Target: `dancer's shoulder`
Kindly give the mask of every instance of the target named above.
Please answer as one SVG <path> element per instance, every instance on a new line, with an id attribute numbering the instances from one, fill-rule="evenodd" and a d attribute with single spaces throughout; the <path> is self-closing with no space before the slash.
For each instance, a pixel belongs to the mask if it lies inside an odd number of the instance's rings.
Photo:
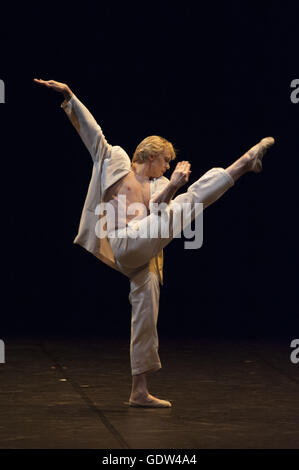
<path id="1" fill-rule="evenodd" d="M 125 160 L 127 164 L 129 164 L 131 167 L 131 161 L 127 153 L 122 147 L 118 146 L 112 146 L 111 153 L 112 154 L 111 157 L 113 160 L 117 159 L 121 160 Z"/>

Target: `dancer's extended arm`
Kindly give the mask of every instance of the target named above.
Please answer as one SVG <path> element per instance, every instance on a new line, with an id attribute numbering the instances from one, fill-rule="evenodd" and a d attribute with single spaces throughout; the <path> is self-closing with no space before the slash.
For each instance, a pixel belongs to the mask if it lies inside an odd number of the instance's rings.
<path id="1" fill-rule="evenodd" d="M 47 81 L 39 79 L 34 79 L 35 82 L 45 86 L 63 94 L 65 99 L 61 105 L 79 134 L 86 147 L 91 155 L 94 162 L 98 161 L 108 156 L 112 146 L 108 144 L 100 127 L 90 112 L 76 96 L 66 84 L 52 80 Z"/>

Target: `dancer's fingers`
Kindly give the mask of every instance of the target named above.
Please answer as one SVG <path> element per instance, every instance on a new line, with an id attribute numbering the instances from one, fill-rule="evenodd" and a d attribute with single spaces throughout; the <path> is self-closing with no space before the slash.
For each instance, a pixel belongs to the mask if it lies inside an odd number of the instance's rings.
<path id="1" fill-rule="evenodd" d="M 177 168 L 180 172 L 181 171 L 185 179 L 186 174 L 187 175 L 189 175 L 190 171 L 191 164 L 187 161 L 182 161 L 178 163 Z"/>
<path id="2" fill-rule="evenodd" d="M 43 84 L 43 80 L 35 78 L 34 79 L 34 80 L 36 83 Z"/>
<path id="3" fill-rule="evenodd" d="M 35 82 L 40 84 L 43 85 L 49 86 L 49 85 L 48 81 L 47 81 L 40 79 L 34 79 Z"/>
<path id="4" fill-rule="evenodd" d="M 185 163 L 184 167 L 185 171 L 189 171 L 191 166 L 192 165 L 188 162 L 185 162 Z"/>
<path id="5" fill-rule="evenodd" d="M 188 161 L 187 164 L 185 168 L 186 181 L 190 180 L 189 179 L 190 174 L 191 172 L 190 167 L 191 169 L 191 165 Z"/>

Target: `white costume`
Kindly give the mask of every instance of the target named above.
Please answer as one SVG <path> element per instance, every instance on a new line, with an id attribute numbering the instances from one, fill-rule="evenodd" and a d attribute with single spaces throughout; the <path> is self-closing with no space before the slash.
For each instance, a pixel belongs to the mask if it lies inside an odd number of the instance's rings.
<path id="1" fill-rule="evenodd" d="M 169 238 L 142 238 L 131 233 L 154 222 L 159 223 L 159 215 L 153 213 L 138 222 L 137 226 L 129 223 L 127 229 L 132 236 L 121 238 L 122 230 L 110 231 L 107 236 L 99 222 L 98 207 L 103 201 L 106 190 L 126 175 L 131 171 L 131 161 L 127 154 L 121 147 L 108 145 L 100 127 L 87 109 L 74 94 L 71 99 L 61 105 L 79 134 L 91 155 L 93 162 L 92 175 L 82 213 L 78 233 L 74 241 L 95 255 L 99 259 L 128 277 L 130 281 L 130 293 L 129 298 L 132 308 L 130 356 L 131 360 L 132 375 L 161 369 L 161 364 L 158 353 L 157 320 L 158 316 L 160 288 L 159 283 L 163 284 L 163 249 L 173 238 L 172 226 Z M 180 205 L 186 202 L 194 203 L 198 202 L 203 203 L 204 209 L 215 201 L 235 183 L 230 175 L 222 168 L 212 168 L 188 188 L 187 192 L 178 196 L 169 203 L 167 211 L 175 212 L 180 210 Z M 164 189 L 169 180 L 163 176 L 150 181 L 150 196 L 151 200 Z M 196 215 L 192 211 L 192 219 Z"/>

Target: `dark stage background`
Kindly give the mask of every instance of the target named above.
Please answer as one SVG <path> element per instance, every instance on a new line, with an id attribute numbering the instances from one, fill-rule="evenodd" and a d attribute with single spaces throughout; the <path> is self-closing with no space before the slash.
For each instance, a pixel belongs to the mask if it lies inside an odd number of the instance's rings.
<path id="1" fill-rule="evenodd" d="M 131 157 L 138 143 L 147 135 L 156 134 L 166 137 L 179 149 L 178 160 L 188 160 L 192 163 L 191 183 L 213 166 L 226 167 L 264 136 L 273 135 L 277 143 L 265 157 L 263 174 L 247 174 L 227 193 L 204 213 L 204 243 L 200 250 L 184 250 L 183 239 L 174 240 L 165 250 L 164 284 L 162 288 L 158 327 L 160 338 L 245 337 L 271 337 L 299 338 L 297 250 L 299 106 L 290 101 L 290 82 L 299 76 L 298 47 L 298 5 L 289 2 L 262 2 L 257 8 L 248 2 L 191 3 L 149 2 L 138 4 L 107 2 L 85 2 L 68 7 L 50 4 L 22 5 L 4 15 L 1 26 L 1 79 L 5 82 L 6 104 L 0 104 L 3 205 L 2 224 L 2 251 L 5 307 L 2 311 L 0 336 L 62 336 L 129 337 L 130 327 L 129 284 L 127 279 L 72 242 L 76 234 L 92 168 L 90 156 L 61 108 L 62 96 L 33 83 L 34 77 L 65 82 L 92 112 L 110 144 L 122 146 Z"/>

